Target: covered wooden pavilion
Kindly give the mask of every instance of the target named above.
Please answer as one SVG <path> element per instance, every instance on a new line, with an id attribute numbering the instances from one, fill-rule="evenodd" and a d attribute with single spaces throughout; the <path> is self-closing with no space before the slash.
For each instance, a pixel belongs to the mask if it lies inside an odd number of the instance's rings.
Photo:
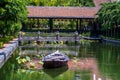
<path id="1" fill-rule="evenodd" d="M 100 8 L 100 4 L 104 2 L 110 2 L 110 0 L 93 0 L 94 4 L 95 2 L 95 7 L 62 7 L 60 6 L 56 7 L 52 7 L 44 6 L 46 7 L 38 6 L 27 6 L 28 12 L 29 26 L 31 27 L 34 25 L 30 22 L 34 21 L 38 22 L 37 23 L 38 28 L 40 25 L 40 20 L 46 20 L 48 21 L 47 25 L 48 23 L 47 27 L 48 27 L 50 31 L 54 31 L 55 30 L 54 27 L 54 23 L 57 19 L 58 21 L 62 20 L 66 21 L 67 20 L 72 20 L 74 21 L 76 25 L 73 27 L 77 27 L 74 29 L 80 32 L 83 25 L 81 24 L 85 21 L 87 21 L 91 24 L 89 26 L 93 28 L 91 29 L 97 30 L 95 29 L 99 28 L 99 24 L 94 21 L 97 16 L 96 15 L 96 14 Z"/>
<path id="2" fill-rule="evenodd" d="M 86 21 L 84 20 L 91 22 L 92 27 L 94 24 L 94 20 L 96 17 L 95 13 L 96 15 L 97 11 L 98 13 L 99 7 L 42 7 L 32 6 L 28 6 L 27 8 L 29 12 L 28 17 L 29 21 L 32 20 L 37 20 L 38 22 L 38 26 L 39 24 L 39 20 L 42 19 L 47 19 L 49 20 L 49 24 L 48 25 L 51 32 L 53 30 L 53 26 L 54 20 L 74 20 L 76 23 L 76 30 L 78 31 L 80 30 L 82 25 L 81 25 L 83 21 Z"/>

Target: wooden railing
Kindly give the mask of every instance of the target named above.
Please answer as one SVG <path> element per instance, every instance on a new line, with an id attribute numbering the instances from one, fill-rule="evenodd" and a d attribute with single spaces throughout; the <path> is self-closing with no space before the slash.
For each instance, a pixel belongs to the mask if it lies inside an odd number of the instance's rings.
<path id="1" fill-rule="evenodd" d="M 18 39 L 19 42 L 24 41 L 40 41 L 38 42 L 43 41 L 50 41 L 48 42 L 57 41 L 65 41 L 76 42 L 80 40 L 80 38 L 78 34 L 78 32 L 75 32 L 73 36 L 70 36 L 66 37 L 68 36 L 62 37 L 61 37 L 59 32 L 58 30 L 55 34 L 57 35 L 56 36 L 50 37 L 44 37 L 40 36 L 40 31 L 38 31 L 37 36 L 22 36 L 20 33 Z"/>

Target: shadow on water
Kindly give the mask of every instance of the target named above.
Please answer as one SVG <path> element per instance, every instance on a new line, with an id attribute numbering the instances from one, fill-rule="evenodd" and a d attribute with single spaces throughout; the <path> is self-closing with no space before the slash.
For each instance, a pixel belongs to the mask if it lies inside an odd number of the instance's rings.
<path id="1" fill-rule="evenodd" d="M 60 68 L 48 69 L 44 69 L 42 70 L 52 78 L 54 78 L 62 74 L 68 70 L 68 65 L 65 66 Z"/>

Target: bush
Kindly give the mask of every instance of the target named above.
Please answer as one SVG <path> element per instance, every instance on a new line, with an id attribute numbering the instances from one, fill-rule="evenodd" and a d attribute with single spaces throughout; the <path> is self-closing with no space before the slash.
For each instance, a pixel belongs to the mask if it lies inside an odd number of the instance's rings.
<path id="1" fill-rule="evenodd" d="M 3 46 L 3 42 L 0 42 L 0 48 L 4 47 Z"/>
<path id="2" fill-rule="evenodd" d="M 90 32 L 86 32 L 88 33 L 82 33 L 81 35 L 86 37 L 90 37 Z"/>
<path id="3" fill-rule="evenodd" d="M 12 36 L 7 36 L 4 38 L 0 38 L 0 42 L 7 43 L 15 37 Z"/>
<path id="4" fill-rule="evenodd" d="M 6 39 L 10 41 L 11 40 L 15 37 L 11 36 L 7 36 Z"/>

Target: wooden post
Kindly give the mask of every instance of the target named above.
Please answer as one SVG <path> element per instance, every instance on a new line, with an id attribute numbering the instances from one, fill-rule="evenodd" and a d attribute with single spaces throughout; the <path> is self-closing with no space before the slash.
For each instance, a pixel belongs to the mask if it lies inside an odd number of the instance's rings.
<path id="1" fill-rule="evenodd" d="M 22 55 L 22 49 L 19 45 L 19 55 Z"/>
<path id="2" fill-rule="evenodd" d="M 33 19 L 32 18 L 28 21 L 30 21 L 30 28 L 28 29 L 32 29 L 33 23 Z"/>
<path id="3" fill-rule="evenodd" d="M 37 44 L 40 44 L 40 31 L 38 31 L 37 35 L 38 33 L 37 40 Z"/>
<path id="4" fill-rule="evenodd" d="M 34 29 L 34 18 L 30 19 L 32 20 L 32 23 L 30 29 L 31 31 L 33 27 Z"/>
<path id="5" fill-rule="evenodd" d="M 77 58 L 78 55 L 78 51 L 77 53 L 78 49 L 77 51 L 77 45 L 75 45 L 75 55 Z"/>
<path id="6" fill-rule="evenodd" d="M 76 19 L 76 29 L 78 32 L 78 19 Z"/>
<path id="7" fill-rule="evenodd" d="M 19 32 L 18 37 L 18 44 L 21 45 L 21 39 L 22 37 L 21 32 Z"/>
<path id="8" fill-rule="evenodd" d="M 38 35 L 37 38 L 39 41 L 40 35 L 40 31 L 38 31 Z"/>
<path id="9" fill-rule="evenodd" d="M 40 23 L 38 18 L 37 20 L 37 28 L 39 28 Z"/>
<path id="10" fill-rule="evenodd" d="M 82 19 L 80 19 L 80 25 L 79 29 L 80 33 L 82 33 L 82 29 L 81 31 L 82 25 Z"/>
<path id="11" fill-rule="evenodd" d="M 59 41 L 59 31 L 57 31 L 56 34 L 56 41 Z"/>
<path id="12" fill-rule="evenodd" d="M 76 30 L 75 35 L 75 44 L 77 44 L 78 32 Z"/>

